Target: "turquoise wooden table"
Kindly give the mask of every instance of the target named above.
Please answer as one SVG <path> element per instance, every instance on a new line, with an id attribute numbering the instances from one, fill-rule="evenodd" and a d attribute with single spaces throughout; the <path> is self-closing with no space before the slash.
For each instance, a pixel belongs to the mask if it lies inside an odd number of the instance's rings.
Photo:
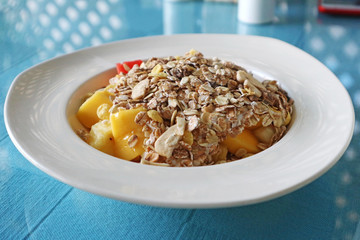
<path id="1" fill-rule="evenodd" d="M 0 202 L 0 239 L 327 239 L 360 239 L 360 141 L 359 137 L 360 77 L 360 18 L 352 17 L 323 15 L 318 13 L 316 0 L 276 1 L 276 19 L 272 24 L 258 25 L 249 25 L 237 21 L 237 4 L 204 1 L 112 0 L 90 1 L 49 0 L 0 1 Z M 219 209 L 176 209 L 145 206 L 109 199 L 79 190 L 54 179 L 37 169 L 20 154 L 11 141 L 5 128 L 3 114 L 3 106 L 7 92 L 14 78 L 25 69 L 51 58 L 88 47 L 119 40 L 154 35 L 166 35 L 180 33 L 227 33 L 245 35 L 258 35 L 276 38 L 297 46 L 324 63 L 340 80 L 351 96 L 355 108 L 356 118 L 355 132 L 349 147 L 338 163 L 325 174 L 310 184 L 288 195 L 269 201 L 248 206 Z"/>

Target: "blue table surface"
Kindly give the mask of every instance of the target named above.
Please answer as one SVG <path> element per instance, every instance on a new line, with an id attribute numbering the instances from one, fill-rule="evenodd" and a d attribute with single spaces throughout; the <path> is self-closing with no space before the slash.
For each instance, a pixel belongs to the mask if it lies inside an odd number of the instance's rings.
<path id="1" fill-rule="evenodd" d="M 3 114 L 3 106 L 7 92 L 14 78 L 25 69 L 48 59 L 84 48 L 118 40 L 154 35 L 186 33 L 227 33 L 245 35 L 258 35 L 278 38 L 302 49 L 318 59 L 336 74 L 351 96 L 357 114 L 360 106 L 360 18 L 319 14 L 316 0 L 276 1 L 276 20 L 271 24 L 249 25 L 237 21 L 237 5 L 233 3 L 203 1 L 119 0 L 84 1 L 56 0 L 11 0 L 0 2 L 0 210 L 0 239 L 278 239 L 360 239 L 360 152 L 359 117 L 357 116 L 354 135 L 349 147 L 338 163 L 325 174 L 310 184 L 288 195 L 269 201 L 248 206 L 219 209 L 173 209 L 139 205 L 109 199 L 79 190 L 56 180 L 37 169 L 20 154 L 11 141 L 5 128 Z"/>

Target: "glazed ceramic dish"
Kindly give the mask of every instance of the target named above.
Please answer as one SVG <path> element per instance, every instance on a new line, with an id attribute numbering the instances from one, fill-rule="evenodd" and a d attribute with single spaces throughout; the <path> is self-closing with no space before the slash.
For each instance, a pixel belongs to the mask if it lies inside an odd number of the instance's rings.
<path id="1" fill-rule="evenodd" d="M 119 200 L 156 206 L 199 208 L 235 206 L 250 204 L 272 199 L 291 192 L 309 183 L 324 173 L 338 161 L 346 149 L 351 139 L 354 126 L 354 110 L 348 93 L 334 74 L 318 61 L 298 48 L 278 40 L 264 37 L 229 35 L 203 35 L 192 35 L 159 36 L 126 40 L 82 50 L 44 62 L 25 71 L 16 77 L 7 95 L 4 112 L 7 130 L 16 147 L 33 164 L 51 176 L 67 184 L 83 190 Z M 81 103 L 81 97 L 90 91 L 97 89 L 106 85 L 109 78 L 115 74 L 115 63 L 136 59 L 145 59 L 156 56 L 182 55 L 192 48 L 196 49 L 208 57 L 216 57 L 233 62 L 245 68 L 261 79 L 276 79 L 295 101 L 295 110 L 290 129 L 280 141 L 268 149 L 253 156 L 237 161 L 213 166 L 186 168 L 171 168 L 143 165 L 119 159 L 105 154 L 93 148 L 79 138 L 73 130 L 82 127 L 74 116 Z"/>

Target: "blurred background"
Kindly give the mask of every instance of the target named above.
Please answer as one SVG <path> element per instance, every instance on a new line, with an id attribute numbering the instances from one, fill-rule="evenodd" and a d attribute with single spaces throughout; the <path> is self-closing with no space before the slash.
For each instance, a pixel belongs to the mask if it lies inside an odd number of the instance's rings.
<path id="1" fill-rule="evenodd" d="M 237 13 L 236 0 L 210 1 L 202 1 L 138 0 L 129 1 L 123 0 L 78 1 L 56 0 L 26 0 L 22 1 L 10 0 L 0 2 L 0 40 L 3 47 L 0 58 L 3 71 L 10 67 L 19 56 L 14 56 L 14 53 L 32 61 L 29 66 L 50 58 L 84 48 L 123 39 L 155 35 L 189 33 L 221 33 L 268 36 L 283 40 L 303 49 L 327 65 L 331 70 L 335 71 L 346 87 L 350 87 L 359 71 L 352 73 L 346 70 L 354 66 L 341 64 L 340 56 L 351 60 L 356 69 L 360 69 L 359 56 L 360 52 L 359 18 L 330 16 L 318 13 L 316 0 L 276 0 L 275 21 L 269 24 L 257 25 L 243 23 L 237 20 Z"/>
<path id="2" fill-rule="evenodd" d="M 0 98 L 3 103 L 8 89 L 14 78 L 22 71 L 34 65 L 57 56 L 89 47 L 120 40 L 147 36 L 189 33 L 218 33 L 265 36 L 279 39 L 298 47 L 316 58 L 333 71 L 348 91 L 354 104 L 356 115 L 359 116 L 360 97 L 360 18 L 352 16 L 338 16 L 319 13 L 316 0 L 276 0 L 275 17 L 273 22 L 259 25 L 240 22 L 237 18 L 238 10 L 236 1 L 181 1 L 159 0 L 104 0 L 94 1 L 74 0 L 9 0 L 0 2 L 0 80 L 2 85 Z M 132 211 L 139 206 L 107 199 L 74 189 L 47 176 L 28 163 L 15 148 L 7 135 L 4 125 L 2 104 L 0 108 L 0 218 L 3 223 L 0 227 L 0 236 L 9 236 L 14 239 L 29 238 L 38 239 L 51 237 L 50 231 L 65 238 L 78 238 L 83 230 L 93 233 L 91 221 L 99 221 L 98 230 L 107 227 L 108 231 L 103 232 L 105 238 L 111 237 L 121 223 L 106 218 L 107 214 L 120 219 L 121 213 L 114 210 L 121 208 L 125 211 Z M 249 220 L 254 218 L 250 212 L 255 212 L 255 219 L 252 223 L 267 229 L 266 233 L 271 235 L 270 225 L 261 223 L 261 217 L 278 223 L 278 230 L 284 230 L 298 225 L 303 234 L 310 229 L 323 233 L 306 239 L 360 239 L 360 229 L 358 225 L 360 217 L 360 153 L 359 124 L 360 118 L 356 117 L 355 131 L 351 144 L 342 158 L 331 170 L 322 177 L 303 189 L 274 201 L 249 207 L 220 210 L 196 210 L 195 214 L 188 209 L 180 212 L 141 206 L 143 215 L 131 216 L 133 220 L 141 223 L 154 218 L 164 225 L 166 218 L 174 219 L 178 216 L 187 216 L 191 213 L 194 219 L 207 219 L 213 227 L 217 226 L 211 219 L 215 217 L 230 224 L 231 219 L 223 217 L 238 214 L 245 216 L 238 221 L 249 228 L 248 239 L 259 239 L 262 235 L 255 230 L 250 230 Z M 301 215 L 297 212 L 279 215 L 285 209 L 290 210 L 298 199 L 308 199 L 301 203 L 297 202 L 295 206 L 301 209 L 307 204 L 311 205 L 316 217 L 310 214 Z M 57 226 L 67 227 L 82 222 L 80 231 L 71 234 L 62 232 Z M 156 230 L 150 238 L 171 237 Z M 71 209 L 74 213 L 58 211 L 60 201 L 64 209 Z M 304 239 L 288 233 L 283 239 Z M 293 220 L 297 218 L 313 217 L 307 222 Z M 43 187 L 33 188 L 34 182 Z M 270 217 L 280 216 L 278 220 Z M 126 230 L 132 231 L 129 225 Z M 216 235 L 220 239 L 222 235 Z M 240 230 L 235 232 L 241 234 Z"/>

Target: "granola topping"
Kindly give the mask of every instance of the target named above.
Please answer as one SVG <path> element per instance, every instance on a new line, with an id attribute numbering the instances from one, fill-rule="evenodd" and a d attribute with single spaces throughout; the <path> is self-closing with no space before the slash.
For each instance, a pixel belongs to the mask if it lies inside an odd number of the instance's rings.
<path id="1" fill-rule="evenodd" d="M 256 147 L 261 150 L 268 148 L 281 139 L 287 130 L 293 109 L 293 101 L 281 87 L 273 80 L 258 81 L 254 76 L 243 68 L 233 63 L 215 58 L 204 58 L 202 53 L 192 50 L 183 56 L 159 58 L 152 58 L 144 62 L 140 66 L 136 65 L 126 74 L 120 74 L 111 79 L 110 84 L 114 85 L 114 92 L 112 112 L 124 109 L 132 109 L 142 107 L 146 110 L 137 113 L 134 121 L 142 130 L 145 137 L 143 144 L 145 152 L 141 156 L 140 163 L 164 166 L 198 166 L 211 165 L 240 159 L 252 155 L 246 148 L 240 148 L 232 153 L 225 150 L 222 143 L 228 136 L 235 137 L 247 129 L 254 129 L 254 135 L 260 140 Z M 135 134 L 129 140 L 129 146 L 135 146 L 139 139 Z M 257 131 L 254 126 L 261 126 Z"/>

